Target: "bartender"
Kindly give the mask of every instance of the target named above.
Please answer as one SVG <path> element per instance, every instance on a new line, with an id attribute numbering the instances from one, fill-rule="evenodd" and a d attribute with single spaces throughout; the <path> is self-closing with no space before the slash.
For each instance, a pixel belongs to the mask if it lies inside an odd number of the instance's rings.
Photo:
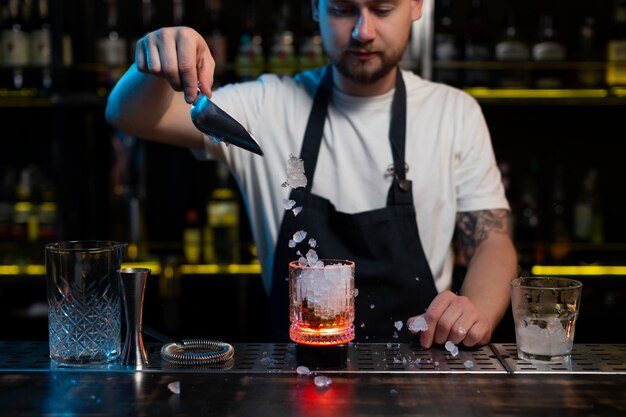
<path id="1" fill-rule="evenodd" d="M 312 0 L 313 19 L 318 23 L 329 65 L 288 77 L 265 75 L 254 81 L 228 85 L 211 92 L 215 64 L 204 38 L 191 27 L 168 27 L 149 33 L 137 43 L 135 61 L 110 94 L 106 112 L 108 122 L 131 135 L 193 149 L 199 156 L 227 163 L 242 189 L 261 263 L 265 287 L 271 300 L 274 341 L 285 341 L 288 330 L 287 264 L 300 256 L 288 243 L 296 231 L 303 230 L 316 239 L 318 257 L 349 259 L 356 262 L 356 341 L 410 341 L 418 338 L 424 348 L 449 341 L 467 346 L 485 345 L 503 316 L 509 303 L 508 281 L 516 275 L 516 254 L 508 232 L 508 207 L 485 121 L 477 101 L 458 89 L 426 80 L 398 66 L 408 43 L 411 25 L 422 16 L 423 0 Z M 190 108 L 199 90 L 241 123 L 258 141 L 265 156 L 216 142 L 199 131 L 190 120 Z M 280 186 L 287 177 L 286 162 L 291 153 L 303 159 L 308 185 L 298 191 Z M 459 294 L 450 291 L 455 247 L 468 264 Z M 284 207 L 284 200 L 294 198 L 304 209 L 296 216 Z M 416 335 L 412 324 L 419 316 L 428 327 Z"/>

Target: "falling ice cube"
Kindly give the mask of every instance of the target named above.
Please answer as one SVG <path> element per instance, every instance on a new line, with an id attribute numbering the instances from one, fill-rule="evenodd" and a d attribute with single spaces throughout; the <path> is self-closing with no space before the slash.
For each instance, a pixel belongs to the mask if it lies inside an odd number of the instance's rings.
<path id="1" fill-rule="evenodd" d="M 297 243 L 299 243 L 303 241 L 306 237 L 308 232 L 301 230 L 293 234 L 293 241 Z"/>
<path id="2" fill-rule="evenodd" d="M 395 328 L 399 331 L 401 330 L 403 326 L 403 322 L 401 321 L 396 321 L 394 324 Z"/>
<path id="3" fill-rule="evenodd" d="M 299 206 L 292 209 L 292 211 L 293 215 L 296 216 L 302 211 L 303 207 Z"/>
<path id="4" fill-rule="evenodd" d="M 287 163 L 287 173 L 288 177 L 284 184 L 291 188 L 306 187 L 307 183 L 307 179 L 305 175 L 304 166 L 304 161 L 290 154 Z"/>
<path id="5" fill-rule="evenodd" d="M 314 238 L 310 238 L 308 242 L 308 243 L 311 248 L 315 248 L 317 245 L 317 243 L 315 239 Z"/>
<path id="6" fill-rule="evenodd" d="M 306 258 L 302 257 L 300 257 L 299 260 L 299 265 L 304 267 L 308 266 L 308 262 Z"/>
<path id="7" fill-rule="evenodd" d="M 296 202 L 293 200 L 287 199 L 283 199 L 284 206 L 285 210 L 289 210 L 293 208 L 295 206 Z"/>
<path id="8" fill-rule="evenodd" d="M 429 330 L 428 329 L 428 324 L 423 316 L 419 316 L 413 320 L 409 323 L 407 323 L 408 327 L 409 330 L 414 333 L 420 332 Z"/>
<path id="9" fill-rule="evenodd" d="M 457 346 L 452 342 L 451 341 L 447 341 L 445 344 L 445 347 L 447 351 L 449 351 L 452 356 L 455 357 L 459 354 L 459 350 Z"/>
<path id="10" fill-rule="evenodd" d="M 297 243 L 296 242 L 295 240 L 291 239 L 290 239 L 288 243 L 289 248 L 295 248 Z"/>
<path id="11" fill-rule="evenodd" d="M 167 386 L 170 391 L 175 394 L 180 394 L 181 390 L 180 387 L 180 383 L 179 381 L 176 381 L 169 383 Z"/>

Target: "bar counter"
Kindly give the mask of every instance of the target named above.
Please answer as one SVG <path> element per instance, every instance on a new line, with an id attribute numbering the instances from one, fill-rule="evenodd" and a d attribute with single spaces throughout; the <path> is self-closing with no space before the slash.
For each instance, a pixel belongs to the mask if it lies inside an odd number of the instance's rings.
<path id="1" fill-rule="evenodd" d="M 48 349 L 46 342 L 0 342 L 0 416 L 273 416 L 460 416 L 626 416 L 626 345 L 576 344 L 570 365 L 534 365 L 516 358 L 515 344 L 493 344 L 477 349 L 464 349 L 455 357 L 441 347 L 423 350 L 418 346 L 394 343 L 380 344 L 350 344 L 347 365 L 341 369 L 311 369 L 311 375 L 299 375 L 296 371 L 295 348 L 294 344 L 235 344 L 235 359 L 221 368 L 200 367 L 180 368 L 162 361 L 159 356 L 160 345 L 149 344 L 150 366 L 140 370 L 114 365 L 98 368 L 51 369 L 47 355 Z M 326 376 L 333 382 L 325 387 L 316 386 L 314 376 Z"/>

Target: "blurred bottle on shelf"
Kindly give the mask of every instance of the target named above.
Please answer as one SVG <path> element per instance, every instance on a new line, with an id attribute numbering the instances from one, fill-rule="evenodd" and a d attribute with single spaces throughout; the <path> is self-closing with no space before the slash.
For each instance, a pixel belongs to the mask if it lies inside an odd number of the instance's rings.
<path id="1" fill-rule="evenodd" d="M 481 0 L 472 0 L 469 21 L 469 29 L 465 38 L 464 47 L 464 57 L 468 67 L 464 74 L 464 85 L 468 87 L 490 87 L 490 74 L 488 70 L 479 67 L 492 59 L 492 41 L 484 26 L 482 3 Z M 474 68 L 473 65 L 478 65 L 478 68 Z"/>
<path id="2" fill-rule="evenodd" d="M 566 72 L 563 69 L 558 67 L 558 63 L 564 63 L 567 57 L 565 45 L 558 37 L 555 30 L 554 22 L 554 18 L 552 14 L 545 14 L 540 16 L 540 20 L 539 25 L 540 29 L 537 41 L 532 47 L 532 59 L 538 63 L 551 66 L 552 67 L 540 67 L 535 70 L 533 74 L 533 85 L 537 88 L 562 88 L 564 84 L 563 74 Z"/>
<path id="3" fill-rule="evenodd" d="M 185 216 L 185 226 L 183 232 L 183 252 L 186 262 L 193 264 L 196 264 L 200 262 L 202 253 L 202 235 L 199 222 L 199 214 L 197 209 L 188 209 Z"/>
<path id="4" fill-rule="evenodd" d="M 602 243 L 604 240 L 604 225 L 600 194 L 598 188 L 598 172 L 595 168 L 591 168 L 586 173 L 583 178 L 580 188 L 579 195 L 574 207 L 574 224 L 573 229 L 574 239 L 579 242 L 586 243 Z"/>
<path id="5" fill-rule="evenodd" d="M 14 199 L 14 187 L 16 182 L 17 176 L 16 170 L 12 168 L 5 168 L 0 179 L 0 243 L 10 242 L 12 239 L 11 232 L 12 218 Z M 1 258 L 5 258 L 6 252 Z"/>
<path id="6" fill-rule="evenodd" d="M 39 240 L 43 243 L 48 243 L 56 241 L 58 236 L 57 217 L 56 188 L 52 179 L 48 177 L 42 179 L 40 190 L 40 201 L 38 206 L 39 216 Z"/>
<path id="7" fill-rule="evenodd" d="M 51 91 L 53 82 L 52 75 L 52 27 L 49 15 L 48 0 L 36 0 L 36 13 L 31 26 L 30 35 L 31 58 L 33 70 L 32 73 L 32 83 L 35 88 L 44 93 L 48 93 Z"/>
<path id="8" fill-rule="evenodd" d="M 139 4 L 138 19 L 138 24 L 135 26 L 137 30 L 133 32 L 130 44 L 129 55 L 134 60 L 137 42 L 148 33 L 153 30 L 157 29 L 156 24 L 156 10 L 154 1 L 150 0 L 140 0 Z"/>
<path id="9" fill-rule="evenodd" d="M 272 73 L 279 75 L 293 75 L 296 71 L 296 58 L 294 40 L 294 35 L 288 26 L 291 10 L 288 2 L 283 1 L 279 12 L 275 15 L 274 22 L 275 32 L 272 39 L 272 43 L 268 61 L 268 70 Z"/>
<path id="10" fill-rule="evenodd" d="M 626 86 L 626 0 L 615 0 L 612 22 L 610 30 L 609 39 L 607 43 L 607 57 L 606 84 L 609 86 Z"/>
<path id="11" fill-rule="evenodd" d="M 98 73 L 97 81 L 99 88 L 105 88 L 103 95 L 111 89 L 123 74 L 127 68 L 128 62 L 127 56 L 128 52 L 128 46 L 127 41 L 120 32 L 119 24 L 118 5 L 117 0 L 102 0 L 103 12 L 100 16 L 104 17 L 97 42 L 97 61 L 100 66 Z"/>
<path id="12" fill-rule="evenodd" d="M 455 25 L 453 20 L 451 4 L 451 0 L 440 0 L 439 9 L 433 48 L 435 64 L 434 79 L 435 81 L 455 86 L 459 86 L 461 82 L 461 75 L 459 68 L 454 68 L 455 62 L 458 63 L 462 58 L 461 42 Z"/>
<path id="13" fill-rule="evenodd" d="M 241 262 L 240 237 L 240 205 L 237 193 L 229 184 L 230 174 L 225 164 L 219 163 L 216 166 L 217 186 L 210 194 L 207 204 L 207 220 L 204 232 L 204 258 L 206 262 L 217 264 L 236 264 Z"/>
<path id="14" fill-rule="evenodd" d="M 500 171 L 502 184 L 505 190 L 505 194 L 510 203 L 513 207 L 512 179 L 511 166 L 510 162 L 503 160 L 498 165 Z M 515 239 L 515 211 L 512 206 L 507 219 L 509 234 L 514 241 Z"/>
<path id="15" fill-rule="evenodd" d="M 515 206 L 516 213 L 515 218 L 515 238 L 521 245 L 525 249 L 520 256 L 520 263 L 523 265 L 528 265 L 532 263 L 541 263 L 544 259 L 543 237 L 542 228 L 542 222 L 540 210 L 541 205 L 540 200 L 540 191 L 538 183 L 539 173 L 539 166 L 537 160 L 530 160 L 529 171 L 522 177 L 519 198 Z"/>
<path id="16" fill-rule="evenodd" d="M 321 36 L 316 22 L 312 19 L 311 12 L 310 3 L 306 2 L 301 8 L 301 12 L 300 25 L 303 29 L 301 34 L 297 57 L 298 62 L 297 67 L 299 71 L 304 71 L 326 65 L 326 60 L 323 49 Z"/>
<path id="17" fill-rule="evenodd" d="M 204 38 L 208 45 L 216 65 L 216 79 L 217 83 L 215 87 L 219 87 L 220 79 L 228 69 L 228 40 L 224 28 L 223 15 L 222 11 L 223 9 L 222 0 L 205 0 L 204 6 L 205 10 L 205 19 L 209 24 L 204 33 Z"/>
<path id="18" fill-rule="evenodd" d="M 244 21 L 243 31 L 240 37 L 235 65 L 236 73 L 240 81 L 246 81 L 255 79 L 263 73 L 265 69 L 265 60 L 263 50 L 263 40 L 262 35 L 256 26 L 255 11 L 253 4 L 249 2 Z"/>
<path id="19" fill-rule="evenodd" d="M 517 23 L 517 17 L 510 13 L 506 18 L 506 24 L 503 37 L 495 44 L 495 56 L 496 60 L 501 62 L 505 65 L 498 77 L 500 87 L 511 88 L 524 88 L 529 86 L 529 74 L 524 65 L 530 58 L 530 49 L 526 41 L 519 36 L 519 31 Z"/>
<path id="20" fill-rule="evenodd" d="M 27 33 L 20 0 L 8 0 L 7 15 L 0 25 L 0 57 L 2 65 L 2 77 L 0 88 L 15 91 L 21 90 L 26 87 L 26 69 L 30 62 L 30 39 Z"/>
<path id="21" fill-rule="evenodd" d="M 604 67 L 601 63 L 604 59 L 604 55 L 598 42 L 595 17 L 590 16 L 585 16 L 579 30 L 578 50 L 577 59 L 580 66 L 577 72 L 577 83 L 580 88 L 593 88 L 602 87 L 604 80 Z"/>
<path id="22" fill-rule="evenodd" d="M 568 203 L 566 200 L 566 196 L 564 180 L 563 166 L 557 165 L 555 169 L 550 210 L 550 254 L 552 261 L 558 263 L 562 262 L 567 258 L 571 251 L 571 239 L 568 225 L 567 212 Z"/>

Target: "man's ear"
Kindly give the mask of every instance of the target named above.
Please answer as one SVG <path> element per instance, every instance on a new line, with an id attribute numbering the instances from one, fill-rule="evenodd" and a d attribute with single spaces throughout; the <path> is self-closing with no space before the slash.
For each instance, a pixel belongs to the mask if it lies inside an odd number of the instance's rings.
<path id="1" fill-rule="evenodd" d="M 418 20 L 422 17 L 423 1 L 424 0 L 411 0 L 411 8 L 412 6 L 411 13 L 411 20 L 414 21 Z"/>

